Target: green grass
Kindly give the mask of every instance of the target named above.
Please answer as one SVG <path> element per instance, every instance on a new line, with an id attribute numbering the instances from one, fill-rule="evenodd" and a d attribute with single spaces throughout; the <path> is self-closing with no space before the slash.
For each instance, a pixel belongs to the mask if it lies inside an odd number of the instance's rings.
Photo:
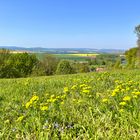
<path id="1" fill-rule="evenodd" d="M 92 73 L 72 75 L 58 76 L 42 77 L 38 77 L 14 79 L 0 79 L 0 106 L 1 104 L 0 113 L 0 139 L 4 140 L 17 139 L 35 139 L 42 140 L 51 139 L 58 140 L 56 139 L 69 140 L 73 139 L 76 140 L 84 140 L 93 139 L 105 140 L 103 139 L 115 140 L 140 139 L 140 81 L 140 71 L 136 70 L 124 70 L 122 71 L 113 71 L 98 73 Z M 125 105 L 121 105 L 120 102 L 125 102 Z"/>

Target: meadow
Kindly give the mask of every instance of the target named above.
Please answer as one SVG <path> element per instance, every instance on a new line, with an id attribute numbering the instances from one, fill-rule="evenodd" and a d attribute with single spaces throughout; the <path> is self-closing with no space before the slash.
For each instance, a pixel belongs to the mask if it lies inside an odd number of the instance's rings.
<path id="1" fill-rule="evenodd" d="M 119 70 L 117 71 L 109 71 L 97 73 L 93 73 L 69 75 L 42 77 L 36 77 L 13 79 L 0 79 L 0 139 L 5 140 L 15 139 L 38 140 L 74 140 L 116 140 L 118 139 L 123 140 L 132 139 L 139 140 L 140 138 L 140 70 Z"/>

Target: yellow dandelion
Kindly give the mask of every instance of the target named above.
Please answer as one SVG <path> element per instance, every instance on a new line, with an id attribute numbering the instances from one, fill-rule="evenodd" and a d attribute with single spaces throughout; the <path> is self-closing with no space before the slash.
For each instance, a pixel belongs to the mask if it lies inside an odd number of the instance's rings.
<path id="1" fill-rule="evenodd" d="M 124 106 L 126 105 L 126 102 L 120 102 L 119 105 Z"/>
<path id="2" fill-rule="evenodd" d="M 35 95 L 30 99 L 31 102 L 39 100 L 39 97 Z"/>
<path id="3" fill-rule="evenodd" d="M 63 102 L 62 100 L 61 105 L 64 105 L 64 101 Z"/>
<path id="4" fill-rule="evenodd" d="M 115 96 L 117 94 L 115 93 L 117 92 L 113 91 L 111 96 Z"/>
<path id="5" fill-rule="evenodd" d="M 120 109 L 119 112 L 124 112 L 124 109 Z"/>
<path id="6" fill-rule="evenodd" d="M 125 96 L 123 99 L 123 101 L 130 101 L 131 97 L 129 96 Z"/>
<path id="7" fill-rule="evenodd" d="M 48 106 L 42 106 L 41 105 L 40 110 L 45 111 L 46 111 L 48 110 Z"/>
<path id="8" fill-rule="evenodd" d="M 138 98 L 138 96 L 136 95 L 134 95 L 133 98 Z"/>
<path id="9" fill-rule="evenodd" d="M 128 87 L 127 86 L 126 91 L 129 91 L 131 89 Z"/>
<path id="10" fill-rule="evenodd" d="M 101 101 L 105 103 L 109 101 L 107 100 L 109 99 L 105 98 Z"/>
<path id="11" fill-rule="evenodd" d="M 86 84 L 82 84 L 81 83 L 80 88 L 88 86 Z"/>
<path id="12" fill-rule="evenodd" d="M 25 106 L 27 110 L 32 104 L 32 102 L 30 101 L 28 102 L 27 102 Z"/>
<path id="13" fill-rule="evenodd" d="M 89 90 L 85 89 L 81 92 L 86 93 L 87 93 L 87 94 L 91 91 Z"/>
<path id="14" fill-rule="evenodd" d="M 136 92 L 133 94 L 137 95 L 140 95 L 140 92 Z"/>
<path id="15" fill-rule="evenodd" d="M 65 93 L 69 91 L 68 87 L 64 87 L 64 91 Z"/>

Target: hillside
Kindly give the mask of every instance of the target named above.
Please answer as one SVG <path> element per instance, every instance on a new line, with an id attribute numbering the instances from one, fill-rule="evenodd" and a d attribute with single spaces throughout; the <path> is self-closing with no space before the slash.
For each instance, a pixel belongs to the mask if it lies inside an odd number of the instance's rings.
<path id="1" fill-rule="evenodd" d="M 19 52 L 26 52 L 39 53 L 43 53 L 58 54 L 70 54 L 85 53 L 105 53 L 109 54 L 107 53 L 112 54 L 122 54 L 126 51 L 122 49 L 123 50 L 119 49 L 104 49 L 88 48 L 54 48 L 38 47 L 25 47 L 9 46 L 0 46 L 0 48 L 4 48 L 9 50 L 13 50 Z"/>
<path id="2" fill-rule="evenodd" d="M 107 139 L 140 139 L 140 115 L 139 111 L 140 101 L 140 81 L 139 83 L 140 76 L 140 72 L 137 70 L 125 70 L 121 71 L 116 71 L 96 73 L 81 74 L 58 76 L 42 77 L 38 77 L 14 79 L 0 79 L 0 104 L 1 106 L 0 111 L 1 115 L 0 120 L 0 139 L 65 139 L 63 140 L 70 139 Z"/>

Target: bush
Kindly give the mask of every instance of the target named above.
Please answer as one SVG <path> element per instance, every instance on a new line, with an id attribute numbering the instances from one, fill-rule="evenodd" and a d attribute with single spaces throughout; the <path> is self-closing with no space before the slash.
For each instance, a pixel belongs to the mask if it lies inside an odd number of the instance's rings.
<path id="1" fill-rule="evenodd" d="M 9 58 L 5 61 L 4 60 L 4 64 L 0 65 L 0 77 L 3 78 L 10 78 L 25 77 L 31 74 L 32 73 L 32 69 L 37 65 L 38 61 L 35 55 L 31 55 L 27 53 L 23 53 L 21 54 L 11 54 Z"/>
<path id="2" fill-rule="evenodd" d="M 41 60 L 42 65 L 44 68 L 45 74 L 48 75 L 53 75 L 56 71 L 59 60 L 54 56 L 50 54 L 48 54 L 44 56 L 42 62 Z"/>
<path id="3" fill-rule="evenodd" d="M 74 69 L 75 69 L 76 73 L 85 73 L 90 72 L 89 65 L 85 63 L 77 63 L 73 65 Z"/>
<path id="4" fill-rule="evenodd" d="M 74 71 L 70 64 L 70 62 L 66 60 L 61 60 L 58 65 L 57 67 L 56 74 L 70 74 L 74 73 Z"/>

